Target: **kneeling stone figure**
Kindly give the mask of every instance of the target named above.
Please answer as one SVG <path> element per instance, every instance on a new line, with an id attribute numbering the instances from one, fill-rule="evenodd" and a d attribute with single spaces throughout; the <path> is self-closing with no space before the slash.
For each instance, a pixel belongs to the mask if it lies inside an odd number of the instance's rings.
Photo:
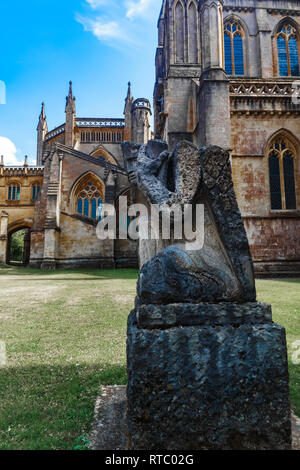
<path id="1" fill-rule="evenodd" d="M 177 239 L 172 230 L 170 240 L 164 240 L 159 226 L 155 228 L 159 235 L 157 240 L 139 240 L 140 272 L 137 289 L 136 307 L 129 315 L 127 349 L 128 365 L 128 409 L 129 449 L 142 450 L 255 449 L 289 449 L 291 445 L 291 430 L 286 341 L 284 329 L 273 323 L 270 306 L 256 302 L 256 295 L 253 265 L 246 233 L 234 192 L 229 153 L 218 147 L 198 148 L 186 141 L 178 143 L 173 154 L 169 153 L 166 144 L 161 141 L 150 141 L 148 145 L 136 146 L 124 145 L 124 155 L 137 201 L 155 205 L 162 212 L 174 207 L 184 207 L 187 203 L 195 210 L 200 204 L 204 209 L 204 233 L 198 235 L 202 242 L 199 246 L 186 238 Z M 152 222 L 146 221 L 148 230 Z"/>

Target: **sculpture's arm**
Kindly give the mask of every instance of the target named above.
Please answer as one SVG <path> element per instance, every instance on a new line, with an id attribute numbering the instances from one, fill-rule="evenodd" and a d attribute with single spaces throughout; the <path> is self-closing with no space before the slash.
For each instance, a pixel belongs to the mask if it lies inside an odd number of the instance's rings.
<path id="1" fill-rule="evenodd" d="M 136 167 L 136 173 L 138 184 L 149 200 L 152 204 L 165 205 L 171 205 L 175 199 L 175 195 L 173 192 L 169 191 L 165 184 L 159 179 L 158 174 L 163 165 L 168 159 L 170 155 L 168 151 L 163 151 L 154 159 L 148 157 L 146 150 L 146 146 L 143 145 L 140 149 L 138 156 Z"/>

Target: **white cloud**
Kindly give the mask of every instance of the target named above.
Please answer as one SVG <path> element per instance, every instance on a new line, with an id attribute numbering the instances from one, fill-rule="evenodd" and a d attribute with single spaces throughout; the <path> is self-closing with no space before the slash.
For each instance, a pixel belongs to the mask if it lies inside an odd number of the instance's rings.
<path id="1" fill-rule="evenodd" d="M 145 34 L 145 28 L 149 28 L 149 20 L 158 17 L 159 10 L 161 6 L 162 0 L 85 0 L 86 3 L 94 12 L 87 15 L 76 14 L 76 20 L 83 25 L 85 31 L 91 32 L 96 36 L 98 40 L 107 42 L 114 47 L 122 47 L 121 42 L 129 42 L 133 45 L 141 44 L 141 39 Z"/>
<path id="2" fill-rule="evenodd" d="M 150 6 L 153 2 L 153 0 L 142 0 L 134 1 L 130 0 L 126 2 L 127 11 L 126 14 L 127 19 L 128 18 L 133 19 L 134 17 L 141 16 L 145 15 Z"/>
<path id="3" fill-rule="evenodd" d="M 4 164 L 7 165 L 23 165 L 24 161 L 19 161 L 17 155 L 18 151 L 14 143 L 9 139 L 5 137 L 0 136 L 0 155 L 4 155 Z"/>
<path id="4" fill-rule="evenodd" d="M 88 18 L 77 15 L 76 20 L 83 25 L 85 31 L 91 32 L 100 40 L 120 39 L 124 40 L 128 39 L 127 34 L 122 29 L 118 23 L 114 21 L 105 21 L 103 18 L 99 17 L 95 19 Z"/>
<path id="5" fill-rule="evenodd" d="M 97 9 L 99 7 L 108 3 L 108 0 L 86 0 L 86 2 L 90 5 L 92 9 Z"/>

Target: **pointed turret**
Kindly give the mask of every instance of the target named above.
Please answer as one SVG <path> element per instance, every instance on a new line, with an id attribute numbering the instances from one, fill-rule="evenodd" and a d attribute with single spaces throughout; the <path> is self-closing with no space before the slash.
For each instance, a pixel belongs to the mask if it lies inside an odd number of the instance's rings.
<path id="1" fill-rule="evenodd" d="M 127 95 L 125 99 L 125 103 L 124 112 L 125 119 L 124 140 L 127 141 L 131 141 L 131 136 L 132 120 L 131 109 L 132 111 L 132 106 L 134 99 L 132 95 L 131 86 L 131 82 L 128 82 L 128 88 Z"/>
<path id="2" fill-rule="evenodd" d="M 24 174 L 27 175 L 28 173 L 28 157 L 29 156 L 25 155 L 24 160 Z"/>
<path id="3" fill-rule="evenodd" d="M 127 96 L 125 101 L 128 101 L 132 99 L 131 86 L 131 82 L 128 82 L 128 89 Z"/>
<path id="4" fill-rule="evenodd" d="M 37 128 L 37 164 L 38 166 L 42 165 L 43 148 L 44 142 L 45 137 L 48 131 L 47 120 L 45 112 L 45 105 L 43 101 L 41 111 Z"/>
<path id="5" fill-rule="evenodd" d="M 70 81 L 69 84 L 69 92 L 67 97 L 66 98 L 66 107 L 65 112 L 71 111 L 75 114 L 76 114 L 75 101 L 75 97 L 73 96 L 73 92 L 72 81 Z"/>
<path id="6" fill-rule="evenodd" d="M 65 110 L 66 116 L 65 142 L 65 145 L 69 147 L 73 147 L 74 145 L 74 133 L 75 123 L 76 113 L 75 98 L 73 95 L 72 85 L 72 81 L 70 81 L 69 84 L 69 93 L 67 97 L 66 98 L 66 106 Z"/>
<path id="7" fill-rule="evenodd" d="M 147 144 L 151 137 L 151 105 L 149 101 L 145 98 L 139 98 L 134 101 L 132 105 L 131 114 L 132 127 L 131 132 L 131 141 L 135 143 L 143 144 Z"/>
<path id="8" fill-rule="evenodd" d="M 44 128 L 46 121 L 45 107 L 45 103 L 43 102 L 41 106 L 41 112 L 39 117 L 39 121 L 37 130 L 41 129 L 45 129 Z"/>

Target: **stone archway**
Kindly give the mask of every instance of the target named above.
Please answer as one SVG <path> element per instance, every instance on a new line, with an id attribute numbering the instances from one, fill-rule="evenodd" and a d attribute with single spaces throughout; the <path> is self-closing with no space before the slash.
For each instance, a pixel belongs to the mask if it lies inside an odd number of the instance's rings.
<path id="1" fill-rule="evenodd" d="M 24 221 L 23 222 L 19 221 L 18 223 L 11 224 L 8 228 L 7 241 L 6 264 L 10 264 L 28 266 L 30 259 L 30 252 L 31 230 L 31 223 Z"/>

